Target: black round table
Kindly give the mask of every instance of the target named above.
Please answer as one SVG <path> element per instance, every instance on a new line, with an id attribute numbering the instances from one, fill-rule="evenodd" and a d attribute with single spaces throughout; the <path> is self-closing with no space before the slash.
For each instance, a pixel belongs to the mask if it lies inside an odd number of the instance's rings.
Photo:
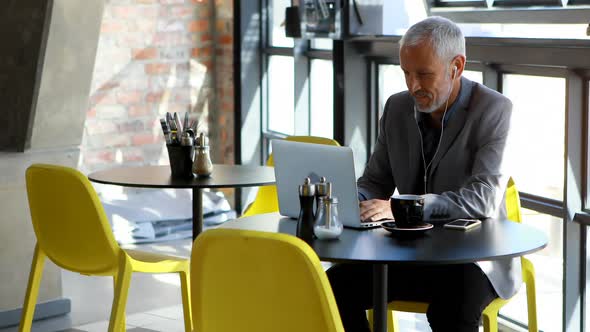
<path id="1" fill-rule="evenodd" d="M 88 175 L 89 180 L 98 183 L 130 187 L 153 188 L 191 188 L 193 192 L 193 240 L 202 231 L 203 223 L 202 200 L 202 190 L 206 188 L 234 188 L 270 185 L 275 183 L 274 171 L 273 167 L 260 166 L 214 164 L 212 173 L 210 177 L 195 177 L 187 179 L 171 177 L 170 165 L 154 166 L 120 167 L 92 173 Z"/>
<path id="2" fill-rule="evenodd" d="M 449 230 L 438 225 L 421 236 L 411 238 L 392 236 L 386 229 L 378 228 L 366 230 L 345 229 L 338 240 L 328 241 L 315 240 L 312 244 L 312 248 L 322 260 L 334 262 L 369 263 L 374 265 L 374 331 L 386 331 L 387 298 L 387 263 L 406 264 L 455 264 L 470 263 L 478 261 L 517 257 L 540 250 L 547 245 L 547 238 L 542 232 L 532 227 L 506 220 L 490 220 L 483 220 L 481 226 L 468 231 Z M 296 220 L 283 217 L 276 213 L 270 213 L 238 219 L 224 223 L 221 227 L 284 233 L 294 235 L 296 231 Z"/>

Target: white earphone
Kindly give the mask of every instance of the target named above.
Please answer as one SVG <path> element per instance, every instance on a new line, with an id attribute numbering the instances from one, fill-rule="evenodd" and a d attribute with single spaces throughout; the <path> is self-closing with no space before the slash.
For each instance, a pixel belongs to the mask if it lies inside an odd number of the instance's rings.
<path id="1" fill-rule="evenodd" d="M 421 151 L 422 156 L 424 171 L 424 193 L 427 194 L 428 171 L 433 161 L 438 153 L 442 140 L 444 132 L 444 121 L 448 108 L 448 104 L 453 85 L 452 86 L 452 82 L 449 89 L 449 96 L 446 101 L 442 119 L 443 123 L 442 125 L 438 143 L 434 154 L 431 160 L 426 164 L 423 141 L 422 132 L 418 126 L 419 133 L 420 131 Z M 458 67 L 453 65 L 451 80 L 453 82 L 456 77 Z M 416 105 L 414 105 L 414 117 L 417 122 L 417 112 Z"/>

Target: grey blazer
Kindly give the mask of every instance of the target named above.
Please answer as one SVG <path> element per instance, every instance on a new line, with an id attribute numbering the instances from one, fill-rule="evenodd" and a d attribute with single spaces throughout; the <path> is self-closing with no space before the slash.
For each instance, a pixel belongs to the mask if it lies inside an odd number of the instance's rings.
<path id="1" fill-rule="evenodd" d="M 461 85 L 473 84 L 471 99 L 462 101 L 445 128 L 439 150 L 433 160 L 427 175 L 427 193 L 425 197 L 425 219 L 435 222 L 439 219 L 474 218 L 505 218 L 505 210 L 503 199 L 509 175 L 504 171 L 503 158 L 509 132 L 512 107 L 510 100 L 497 92 L 462 77 Z M 422 165 L 421 138 L 414 112 L 414 102 L 407 91 L 390 96 L 386 104 L 384 112 L 380 122 L 379 135 L 372 155 L 358 184 L 359 190 L 367 199 L 377 198 L 388 199 L 397 187 L 400 194 L 411 194 L 414 189 L 422 185 L 423 180 L 419 173 Z M 520 260 L 516 258 L 491 261 L 484 261 L 476 263 L 486 275 L 501 298 L 509 298 L 516 293 L 522 281 Z"/>

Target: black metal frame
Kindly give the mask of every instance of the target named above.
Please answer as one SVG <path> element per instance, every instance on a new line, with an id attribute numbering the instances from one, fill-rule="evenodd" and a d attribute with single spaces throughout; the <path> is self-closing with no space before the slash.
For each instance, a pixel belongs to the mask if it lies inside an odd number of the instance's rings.
<path id="1" fill-rule="evenodd" d="M 556 6 L 561 7 L 562 5 L 561 0 L 533 0 L 535 1 L 527 0 L 494 0 L 492 5 L 500 7 L 517 7 L 521 6 L 525 7 L 538 6 Z"/>
<path id="2" fill-rule="evenodd" d="M 487 3 L 486 0 L 477 0 L 453 1 L 449 2 L 444 0 L 435 0 L 432 6 L 435 7 L 444 7 L 442 8 L 449 7 L 487 7 Z"/>

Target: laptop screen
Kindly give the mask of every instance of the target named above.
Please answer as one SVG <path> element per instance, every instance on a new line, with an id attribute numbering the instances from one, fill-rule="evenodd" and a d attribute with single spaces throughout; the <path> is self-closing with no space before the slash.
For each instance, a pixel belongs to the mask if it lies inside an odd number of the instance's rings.
<path id="1" fill-rule="evenodd" d="M 354 227 L 360 225 L 360 216 L 354 166 L 353 152 L 351 148 L 307 143 L 294 142 L 282 140 L 271 140 L 275 166 L 275 171 L 280 213 L 285 216 L 297 218 L 300 210 L 298 191 L 298 186 L 302 184 L 305 178 L 309 177 L 312 183 L 318 183 L 321 177 L 326 177 L 327 181 L 332 183 L 332 194 L 339 199 L 338 205 L 339 217 L 344 225 Z"/>

